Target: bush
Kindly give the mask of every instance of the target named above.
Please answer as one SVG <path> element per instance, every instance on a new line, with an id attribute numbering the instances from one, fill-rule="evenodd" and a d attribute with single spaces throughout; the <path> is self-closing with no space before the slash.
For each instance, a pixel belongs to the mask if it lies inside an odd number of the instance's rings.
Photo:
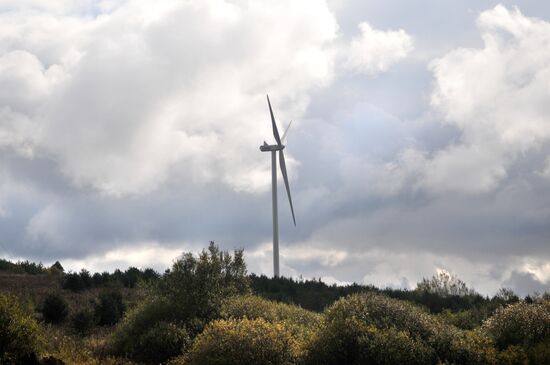
<path id="1" fill-rule="evenodd" d="M 382 329 L 378 329 L 373 326 L 369 326 L 365 334 L 361 335 L 358 339 L 358 345 L 359 349 L 357 361 L 358 364 L 382 364 L 387 365 L 400 364 L 421 365 L 434 363 L 434 351 L 422 341 L 414 338 L 407 332 L 398 330 L 394 328 Z"/>
<path id="2" fill-rule="evenodd" d="M 497 363 L 497 353 L 492 340 L 488 335 L 479 329 L 478 329 L 473 331 L 462 331 L 455 333 L 454 337 L 451 342 L 450 352 L 448 356 L 448 360 L 456 364 L 481 365 Z"/>
<path id="3" fill-rule="evenodd" d="M 239 320 L 216 320 L 207 325 L 205 329 L 195 340 L 189 352 L 185 357 L 184 364 L 195 365 L 223 364 L 227 365 L 238 364 L 295 364 L 299 358 L 298 344 L 284 324 L 279 322 L 271 323 L 260 318 L 252 320 L 245 319 Z"/>
<path id="4" fill-rule="evenodd" d="M 70 320 L 73 330 L 78 334 L 83 336 L 89 334 L 95 323 L 94 315 L 92 311 L 85 309 L 77 312 L 72 315 Z"/>
<path id="5" fill-rule="evenodd" d="M 511 345 L 532 345 L 550 338 L 550 301 L 546 301 L 542 303 L 529 304 L 521 302 L 504 307 L 497 310 L 494 315 L 484 322 L 483 329 L 492 337 L 499 348 L 503 349 Z"/>
<path id="6" fill-rule="evenodd" d="M 365 352 L 373 359 L 388 357 L 381 349 L 392 344 L 384 342 L 392 334 L 398 334 L 401 342 L 395 344 L 392 351 L 403 351 L 390 354 L 394 358 L 404 358 L 415 355 L 410 361 L 416 361 L 421 357 L 415 356 L 426 350 L 426 355 L 422 358 L 429 364 L 439 360 L 443 361 L 452 359 L 453 353 L 452 342 L 460 330 L 444 324 L 413 304 L 372 293 L 355 294 L 339 300 L 327 309 L 321 328 L 312 339 L 309 346 L 310 350 L 305 361 L 310 364 L 359 364 L 364 362 Z M 376 356 L 368 351 L 374 351 L 378 348 L 380 352 Z M 415 346 L 415 351 L 406 350 L 411 346 Z M 371 346 L 372 342 L 381 346 Z M 378 362 L 368 362 L 374 364 Z"/>
<path id="7" fill-rule="evenodd" d="M 45 322 L 50 323 L 59 323 L 63 321 L 68 317 L 69 311 L 67 303 L 64 298 L 60 295 L 56 293 L 49 293 L 45 299 L 42 306 L 42 312 Z"/>
<path id="8" fill-rule="evenodd" d="M 122 296 L 120 292 L 114 291 L 100 293 L 99 302 L 95 305 L 95 314 L 99 325 L 112 325 L 117 323 L 122 317 L 125 307 L 122 301 Z"/>
<path id="9" fill-rule="evenodd" d="M 15 298 L 5 294 L 0 293 L 0 364 L 26 363 L 30 359 L 35 358 L 40 349 L 43 342 L 43 337 L 38 324 L 32 317 L 31 311 L 23 307 Z"/>
<path id="10" fill-rule="evenodd" d="M 150 329 L 154 327 L 161 322 L 171 322 L 175 319 L 171 303 L 162 298 L 156 298 L 141 303 L 130 311 L 128 311 L 122 321 L 118 325 L 109 341 L 110 352 L 119 356 L 124 356 L 134 359 L 138 359 L 142 357 L 142 349 L 138 339 Z"/>
<path id="11" fill-rule="evenodd" d="M 308 327 L 314 327 L 319 325 L 322 318 L 320 314 L 304 309 L 298 306 L 275 302 L 253 295 L 247 295 L 243 296 L 236 296 L 228 298 L 223 302 L 220 313 L 221 317 L 225 319 L 245 319 L 243 318 L 252 319 L 261 318 L 269 322 L 284 321 Z"/>
<path id="12" fill-rule="evenodd" d="M 144 333 L 139 337 L 140 352 L 137 357 L 142 362 L 155 364 L 164 363 L 168 360 L 180 354 L 187 348 L 191 341 L 187 332 L 184 328 L 180 328 L 173 323 L 163 322 L 159 322 Z"/>

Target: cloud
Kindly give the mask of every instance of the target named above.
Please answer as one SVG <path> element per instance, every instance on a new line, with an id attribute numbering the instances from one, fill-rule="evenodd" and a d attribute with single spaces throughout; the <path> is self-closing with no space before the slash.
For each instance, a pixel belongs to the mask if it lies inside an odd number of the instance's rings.
<path id="1" fill-rule="evenodd" d="M 550 281 L 540 281 L 534 274 L 527 272 L 513 271 L 509 278 L 503 283 L 503 287 L 509 288 L 519 295 L 524 296 L 530 294 L 537 293 L 541 294 L 550 291 Z"/>
<path id="2" fill-rule="evenodd" d="M 106 13 L 90 18 L 35 12 L 25 16 L 20 12 L 2 14 L 2 19 L 9 19 L 0 31 L 4 53 L 0 60 L 0 101 L 3 113 L 25 121 L 15 129 L 15 122 L 4 121 L 0 141 L 23 150 L 27 149 L 54 158 L 63 174 L 77 186 L 94 189 L 108 195 L 142 194 L 157 189 L 175 170 L 195 184 L 219 179 L 237 190 L 262 191 L 267 185 L 263 155 L 249 151 L 269 135 L 268 122 L 256 129 L 259 120 L 265 120 L 265 92 L 272 93 L 278 118 L 285 121 L 287 115 L 299 116 L 307 105 L 309 91 L 327 84 L 332 76 L 333 53 L 329 46 L 336 36 L 337 23 L 324 2 L 280 2 L 267 8 L 259 4 L 240 4 L 213 0 L 197 3 L 165 2 L 156 5 L 145 1 L 127 2 Z M 52 42 L 44 41 L 44 34 L 59 33 L 59 39 Z M 14 18 L 25 21 L 15 24 Z M 289 155 L 290 169 L 293 161 Z"/>
<path id="3" fill-rule="evenodd" d="M 213 239 L 225 249 L 244 247 L 250 272 L 272 274 L 269 156 L 257 150 L 262 141 L 273 141 L 264 96 L 269 92 L 281 130 L 292 118 L 286 153 L 298 226 L 294 229 L 282 187 L 280 191 L 281 266 L 285 275 L 326 278 L 332 282 L 359 282 L 409 287 L 440 269 L 451 271 L 483 293 L 492 293 L 515 272 L 547 282 L 548 243 L 550 210 L 547 114 L 548 23 L 501 6 L 485 11 L 477 1 L 450 5 L 431 0 L 423 7 L 395 3 L 339 2 L 307 1 L 253 2 L 210 0 L 199 2 L 162 1 L 66 1 L 51 3 L 27 0 L 0 4 L 0 250 L 12 257 L 48 262 L 58 260 L 76 269 L 85 266 L 98 270 L 153 265 L 161 271 L 180 250 L 197 251 Z M 409 15 L 435 5 L 438 12 Z M 547 14 L 526 6 L 526 14 Z M 454 19 L 441 27 L 442 16 Z"/>
<path id="4" fill-rule="evenodd" d="M 550 123 L 548 119 L 550 107 L 547 101 L 550 95 L 547 85 L 550 80 L 550 49 L 546 46 L 550 41 L 550 23 L 534 18 L 525 17 L 517 8 L 510 10 L 499 4 L 493 9 L 481 13 L 477 22 L 484 44 L 483 48 L 458 48 L 431 62 L 430 69 L 434 76 L 434 90 L 431 100 L 432 107 L 441 117 L 443 122 L 458 128 L 461 134 L 459 140 L 438 151 L 429 159 L 420 184 L 431 191 L 442 192 L 452 191 L 470 193 L 480 193 L 494 190 L 501 183 L 516 160 L 525 154 L 537 150 L 550 140 Z"/>
<path id="5" fill-rule="evenodd" d="M 347 53 L 347 67 L 359 73 L 374 75 L 386 71 L 395 64 L 403 59 L 413 50 L 414 46 L 413 38 L 403 30 L 393 30 L 383 31 L 374 29 L 366 22 L 361 22 L 359 26 L 361 34 L 352 40 Z"/>

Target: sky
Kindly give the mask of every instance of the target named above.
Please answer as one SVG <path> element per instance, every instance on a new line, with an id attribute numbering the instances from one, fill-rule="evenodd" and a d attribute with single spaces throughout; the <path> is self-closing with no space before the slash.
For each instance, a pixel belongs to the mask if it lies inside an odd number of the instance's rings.
<path id="1" fill-rule="evenodd" d="M 66 269 L 100 271 L 133 266 L 164 270 L 184 251 L 198 252 L 213 240 L 224 249 L 244 248 L 249 272 L 272 275 L 271 158 L 258 150 L 263 141 L 274 143 L 266 100 L 269 94 L 280 131 L 291 122 L 285 152 L 297 224 L 294 228 L 282 183 L 279 179 L 279 215 L 282 276 L 320 278 L 331 284 L 359 283 L 413 289 L 418 281 L 444 270 L 456 275 L 480 293 L 491 295 L 503 286 L 523 295 L 550 289 L 550 5 L 540 1 L 421 0 L 417 1 L 311 0 L 248 1 L 244 0 L 159 1 L 135 0 L 63 0 L 52 2 L 34 0 L 0 1 L 0 256 L 14 260 L 27 259 L 50 264 L 59 259 Z"/>

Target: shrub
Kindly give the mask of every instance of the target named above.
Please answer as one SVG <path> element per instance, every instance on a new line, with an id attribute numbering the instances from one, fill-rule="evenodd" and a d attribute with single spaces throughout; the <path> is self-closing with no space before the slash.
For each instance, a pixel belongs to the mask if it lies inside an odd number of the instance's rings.
<path id="1" fill-rule="evenodd" d="M 373 293 L 365 294 L 355 294 L 339 300 L 327 309 L 321 328 L 311 340 L 306 362 L 312 364 L 356 364 L 363 363 L 365 351 L 371 351 L 363 347 L 371 343 L 383 343 L 389 334 L 399 334 L 401 341 L 393 350 L 406 352 L 392 355 L 396 358 L 408 356 L 406 348 L 415 345 L 419 353 L 428 348 L 432 348 L 426 354 L 427 363 L 433 363 L 438 358 L 442 361 L 452 358 L 452 341 L 459 330 L 450 326 L 445 325 L 415 305 Z M 379 356 L 383 358 L 385 353 L 381 352 Z M 373 332 L 373 328 L 382 332 Z"/>
<path id="2" fill-rule="evenodd" d="M 550 301 L 546 301 L 542 303 L 529 304 L 521 302 L 504 307 L 497 310 L 494 315 L 484 322 L 483 329 L 492 337 L 499 348 L 503 349 L 511 345 L 532 345 L 550 338 Z"/>
<path id="3" fill-rule="evenodd" d="M 139 341 L 140 337 L 160 322 L 171 322 L 175 319 L 171 303 L 162 298 L 155 298 L 141 303 L 134 308 L 128 311 L 123 319 L 118 325 L 109 341 L 110 352 L 116 355 L 137 359 L 141 358 L 141 347 Z"/>
<path id="4" fill-rule="evenodd" d="M 43 338 L 38 324 L 32 317 L 31 311 L 21 305 L 15 298 L 0 292 L 0 364 L 26 363 L 30 359 L 35 358 L 37 353 L 40 349 L 43 342 Z"/>
<path id="5" fill-rule="evenodd" d="M 520 346 L 512 345 L 505 350 L 499 353 L 498 361 L 499 365 L 525 365 L 529 363 L 527 355 L 524 349 Z"/>
<path id="6" fill-rule="evenodd" d="M 432 364 L 434 361 L 434 351 L 422 341 L 414 338 L 407 332 L 398 330 L 394 328 L 382 329 L 378 329 L 373 326 L 369 326 L 365 334 L 361 335 L 358 339 L 358 345 L 359 349 L 357 363 L 362 364 L 382 364 L 386 365 L 399 364 L 421 365 L 426 364 Z"/>
<path id="7" fill-rule="evenodd" d="M 60 295 L 56 293 L 50 293 L 44 300 L 42 307 L 42 312 L 45 322 L 50 323 L 59 323 L 65 320 L 69 313 L 68 305 L 65 299 Z"/>
<path id="8" fill-rule="evenodd" d="M 95 314 L 99 325 L 112 325 L 117 323 L 120 319 L 125 309 L 125 307 L 122 301 L 122 296 L 120 292 L 114 291 L 100 293 L 99 302 L 95 305 Z"/>
<path id="9" fill-rule="evenodd" d="M 77 312 L 72 315 L 70 320 L 71 326 L 76 333 L 83 336 L 89 334 L 95 323 L 94 315 L 92 311 L 84 309 Z"/>
<path id="10" fill-rule="evenodd" d="M 550 338 L 548 340 L 538 343 L 530 347 L 527 352 L 529 358 L 530 364 L 541 365 L 550 364 Z"/>
<path id="11" fill-rule="evenodd" d="M 295 364 L 299 358 L 296 341 L 283 323 L 271 323 L 259 318 L 252 320 L 245 319 L 239 320 L 217 320 L 208 324 L 205 329 L 195 340 L 189 352 L 185 357 L 185 364 L 195 365 L 223 364 L 227 365 L 238 364 Z"/>
<path id="12" fill-rule="evenodd" d="M 141 362 L 158 364 L 164 363 L 168 360 L 182 353 L 187 348 L 190 343 L 190 339 L 188 333 L 184 328 L 180 328 L 173 323 L 163 322 L 159 322 L 144 333 L 139 337 L 140 352 L 137 357 Z"/>
<path id="13" fill-rule="evenodd" d="M 227 319 L 233 318 L 240 319 L 252 319 L 261 318 L 269 322 L 284 321 L 290 322 L 308 327 L 314 327 L 319 325 L 321 320 L 321 315 L 311 311 L 302 308 L 298 306 L 275 302 L 253 295 L 247 295 L 243 296 L 235 296 L 227 299 L 223 302 L 220 313 L 221 317 Z"/>
<path id="14" fill-rule="evenodd" d="M 492 340 L 488 335 L 480 330 L 479 329 L 472 331 L 460 331 L 455 334 L 451 342 L 450 352 L 448 356 L 448 360 L 456 364 L 480 365 L 491 364 L 495 364 L 497 361 L 497 353 Z"/>

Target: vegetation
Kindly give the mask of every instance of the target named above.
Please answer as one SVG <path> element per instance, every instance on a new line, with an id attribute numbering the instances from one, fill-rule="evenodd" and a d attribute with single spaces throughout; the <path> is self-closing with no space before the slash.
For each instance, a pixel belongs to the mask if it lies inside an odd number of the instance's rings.
<path id="1" fill-rule="evenodd" d="M 261 318 L 256 319 L 226 320 L 216 320 L 210 323 L 202 333 L 198 335 L 185 359 L 185 364 L 197 365 L 210 364 L 262 364 L 285 365 L 296 364 L 300 357 L 300 345 L 293 336 L 291 331 L 282 323 L 275 322 L 270 323 Z"/>
<path id="2" fill-rule="evenodd" d="M 0 293 L 0 364 L 19 363 L 26 363 L 31 361 L 41 349 L 43 342 L 43 335 L 38 323 L 33 319 L 31 311 L 17 299 L 9 295 Z"/>
<path id="3" fill-rule="evenodd" d="M 71 325 L 75 332 L 79 335 L 83 336 L 87 335 L 91 332 L 93 327 L 94 327 L 95 321 L 94 315 L 92 311 L 87 309 L 82 309 L 72 315 L 70 319 Z"/>
<path id="4" fill-rule="evenodd" d="M 102 292 L 99 297 L 99 302 L 95 306 L 95 315 L 97 319 L 97 323 L 100 325 L 113 325 L 117 323 L 122 317 L 125 307 L 123 302 L 121 293 L 117 291 L 109 291 L 105 292 Z"/>
<path id="5" fill-rule="evenodd" d="M 60 294 L 56 293 L 50 293 L 45 299 L 42 306 L 42 314 L 44 319 L 46 323 L 59 323 L 65 320 L 69 313 L 68 305 L 66 301 Z"/>
<path id="6" fill-rule="evenodd" d="M 503 289 L 492 298 L 481 296 L 456 277 L 443 272 L 421 281 L 415 290 L 388 289 L 354 284 L 346 286 L 327 285 L 321 281 L 247 275 L 242 249 L 229 254 L 212 243 L 198 255 L 184 253 L 162 276 L 151 269 L 131 268 L 110 273 L 66 272 L 59 262 L 48 268 L 34 263 L 0 260 L 0 355 L 0 363 L 54 363 L 60 359 L 67 363 L 90 364 L 276 364 L 477 364 L 550 364 L 550 298 L 547 294 L 520 298 L 509 289 Z M 70 312 L 68 324 L 62 324 Z"/>

